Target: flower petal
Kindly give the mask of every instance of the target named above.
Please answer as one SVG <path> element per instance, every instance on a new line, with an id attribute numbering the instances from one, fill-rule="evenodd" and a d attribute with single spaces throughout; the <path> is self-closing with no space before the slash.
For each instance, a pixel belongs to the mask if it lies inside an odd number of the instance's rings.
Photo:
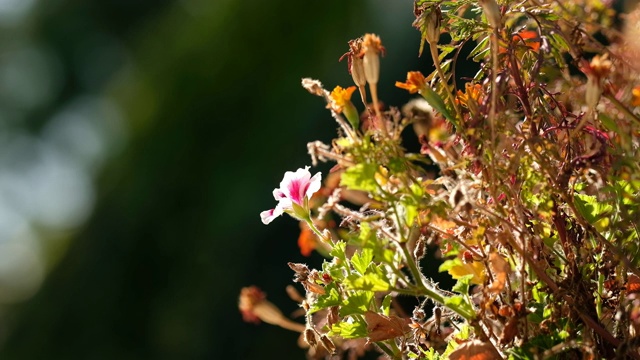
<path id="1" fill-rule="evenodd" d="M 280 185 L 280 190 L 287 195 L 288 198 L 293 202 L 303 207 L 304 201 L 304 195 L 310 179 L 311 175 L 309 171 L 308 172 L 309 167 L 308 166 L 303 169 L 301 168 L 295 172 L 286 172 L 284 177 Z"/>
<path id="2" fill-rule="evenodd" d="M 279 201 L 287 197 L 287 193 L 286 195 L 281 189 L 274 189 L 273 191 L 273 195 L 275 199 L 275 200 Z"/>
<path id="3" fill-rule="evenodd" d="M 309 183 L 305 193 L 305 195 L 309 200 L 321 187 L 321 174 L 322 173 L 318 172 L 309 180 Z"/>
<path id="4" fill-rule="evenodd" d="M 264 211 L 260 213 L 260 215 L 262 222 L 266 225 L 273 221 L 278 216 L 282 215 L 283 211 L 283 209 L 279 206 L 276 207 L 276 208 Z"/>

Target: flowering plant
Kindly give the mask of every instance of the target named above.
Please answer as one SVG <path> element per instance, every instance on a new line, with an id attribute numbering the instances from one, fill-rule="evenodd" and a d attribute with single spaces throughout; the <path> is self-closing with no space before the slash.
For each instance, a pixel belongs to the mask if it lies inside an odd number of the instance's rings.
<path id="1" fill-rule="evenodd" d="M 304 323 L 292 323 L 254 287 L 243 289 L 240 299 L 242 315 L 248 322 L 261 320 L 300 332 L 311 359 L 361 356 L 373 350 L 393 359 L 445 359 L 640 358 L 640 232 L 640 81 L 639 7 L 625 17 L 628 25 L 618 30 L 614 25 L 618 15 L 609 4 L 596 0 L 568 2 L 469 0 L 456 1 L 414 0 L 415 26 L 422 35 L 419 53 L 428 48 L 435 70 L 429 74 L 409 70 L 406 81 L 395 85 L 419 96 L 400 108 L 384 108 L 376 91 L 384 48 L 379 36 L 369 34 L 349 42 L 348 69 L 356 86 L 327 91 L 318 80 L 303 79 L 304 89 L 323 98 L 339 127 L 338 137 L 329 145 L 315 141 L 307 146 L 313 162 L 331 161 L 336 163 L 322 185 L 319 173 L 312 177 L 307 168 L 286 173 L 279 189 L 273 190 L 278 206 L 260 215 L 265 225 L 284 212 L 302 222 L 301 248 L 306 254 L 314 248 L 326 258 L 320 269 L 310 269 L 306 264 L 288 263 L 306 294 L 289 291 L 305 312 Z M 462 49 L 469 49 L 468 58 L 478 64 L 478 73 L 459 90 L 455 70 Z M 435 267 L 457 281 L 445 290 L 424 274 L 424 267 Z M 421 143 L 420 153 L 409 153 L 401 144 L 410 126 Z M 357 88 L 364 108 L 358 115 L 350 98 Z"/>

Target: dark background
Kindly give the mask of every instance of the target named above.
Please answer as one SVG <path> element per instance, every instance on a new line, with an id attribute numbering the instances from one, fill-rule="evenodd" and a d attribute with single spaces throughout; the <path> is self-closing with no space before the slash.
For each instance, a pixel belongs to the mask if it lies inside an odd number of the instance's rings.
<path id="1" fill-rule="evenodd" d="M 0 3 L 0 122 L 0 225 L 8 224 L 0 239 L 0 359 L 232 359 L 303 358 L 295 333 L 264 324 L 244 324 L 236 307 L 240 287 L 256 284 L 287 314 L 297 309 L 283 289 L 293 280 L 287 261 L 321 264 L 319 256 L 300 256 L 296 242 L 299 230 L 297 222 L 285 216 L 264 227 L 258 213 L 276 205 L 271 194 L 285 172 L 310 164 L 305 145 L 312 140 L 331 141 L 337 127 L 320 99 L 300 88 L 301 77 L 319 78 L 328 88 L 352 85 L 346 62 L 338 63 L 350 40 L 367 32 L 379 33 L 388 52 L 383 60 L 379 94 L 385 103 L 401 106 L 410 96 L 392 85 L 410 70 L 430 71 L 430 59 L 417 57 L 419 33 L 412 28 L 412 1 L 348 1 L 114 0 L 108 1 L 46 0 L 25 2 L 5 0 Z M 17 268 L 4 266 L 13 258 Z M 328 164 L 311 171 L 327 171 Z"/>

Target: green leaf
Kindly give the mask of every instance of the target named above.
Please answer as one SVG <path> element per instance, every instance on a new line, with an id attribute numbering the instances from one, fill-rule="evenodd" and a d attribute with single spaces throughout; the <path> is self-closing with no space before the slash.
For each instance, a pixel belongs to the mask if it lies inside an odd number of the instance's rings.
<path id="1" fill-rule="evenodd" d="M 427 86 L 420 91 L 420 93 L 422 96 L 433 108 L 444 116 L 448 120 L 455 124 L 456 124 L 456 120 L 454 116 L 448 111 L 444 102 L 438 94 L 434 90 Z"/>
<path id="2" fill-rule="evenodd" d="M 577 210 L 589 223 L 593 225 L 602 217 L 607 215 L 613 211 L 613 207 L 611 205 L 598 202 L 595 196 L 593 196 L 582 194 L 574 194 L 574 202 Z"/>
<path id="3" fill-rule="evenodd" d="M 369 223 L 365 222 L 361 222 L 359 228 L 360 232 L 358 235 L 358 239 L 359 243 L 357 244 L 363 247 L 368 247 L 370 245 L 375 243 L 376 235 L 375 231 L 373 231 Z"/>
<path id="4" fill-rule="evenodd" d="M 481 56 L 488 52 L 490 50 L 489 45 L 490 36 L 487 36 L 481 39 L 476 46 L 469 54 L 467 58 L 471 58 L 477 61 L 481 60 L 485 56 Z"/>
<path id="5" fill-rule="evenodd" d="M 391 286 L 388 279 L 384 273 L 377 268 L 374 268 L 375 270 L 366 274 L 362 276 L 357 274 L 352 274 L 347 277 L 346 280 L 347 285 L 352 289 L 360 290 L 377 291 L 387 291 L 391 289 Z"/>
<path id="6" fill-rule="evenodd" d="M 355 318 L 348 318 L 356 321 L 348 322 L 348 320 L 343 321 L 336 324 L 332 325 L 331 330 L 329 332 L 329 336 L 339 336 L 345 339 L 362 338 L 367 337 L 367 328 L 366 324 L 363 320 Z"/>
<path id="7" fill-rule="evenodd" d="M 391 304 L 393 298 L 391 294 L 387 294 L 383 299 L 381 306 L 381 311 L 383 315 L 388 316 L 389 316 Z"/>
<path id="8" fill-rule="evenodd" d="M 370 192 L 375 192 L 377 189 L 377 183 L 375 179 L 375 175 L 378 167 L 376 164 L 365 163 L 361 163 L 354 166 L 347 168 L 341 177 L 340 185 L 352 190 L 360 190 Z"/>
<path id="9" fill-rule="evenodd" d="M 467 300 L 465 296 L 460 295 L 456 295 L 451 297 L 445 298 L 444 305 L 450 309 L 455 308 L 463 311 L 470 314 L 475 312 L 473 307 Z"/>
<path id="10" fill-rule="evenodd" d="M 460 259 L 456 257 L 451 259 L 446 260 L 439 266 L 438 271 L 441 272 L 445 272 L 456 266 L 458 266 L 462 265 L 462 263 Z"/>
<path id="11" fill-rule="evenodd" d="M 369 307 L 373 300 L 374 296 L 374 292 L 370 291 L 366 291 L 358 290 L 349 295 L 342 303 L 342 305 L 340 308 L 340 315 L 344 317 L 353 314 L 363 314 L 370 309 Z"/>
<path id="12" fill-rule="evenodd" d="M 342 299 L 341 301 L 340 295 L 335 284 L 330 284 L 325 287 L 326 293 L 323 295 L 318 296 L 317 301 L 313 303 L 309 311 L 311 313 L 330 307 L 340 305 L 342 304 Z"/>
<path id="13" fill-rule="evenodd" d="M 346 252 L 346 244 L 344 241 L 340 240 L 340 241 L 336 242 L 330 252 L 330 255 L 341 260 L 342 260 L 343 264 L 347 262 L 346 255 L 345 250 Z"/>
<path id="14" fill-rule="evenodd" d="M 467 295 L 470 287 L 471 281 L 474 277 L 473 273 L 468 275 L 464 275 L 458 279 L 456 284 L 452 287 L 452 291 L 465 295 Z"/>
<path id="15" fill-rule="evenodd" d="M 416 217 L 418 216 L 418 202 L 414 197 L 410 196 L 404 196 L 401 201 L 401 203 L 404 209 L 404 215 L 407 226 L 412 226 Z"/>
<path id="16" fill-rule="evenodd" d="M 369 248 L 365 248 L 360 251 L 360 254 L 357 253 L 353 255 L 351 259 L 351 263 L 356 271 L 360 273 L 361 275 L 365 275 L 367 267 L 371 264 L 373 257 L 373 251 Z"/>

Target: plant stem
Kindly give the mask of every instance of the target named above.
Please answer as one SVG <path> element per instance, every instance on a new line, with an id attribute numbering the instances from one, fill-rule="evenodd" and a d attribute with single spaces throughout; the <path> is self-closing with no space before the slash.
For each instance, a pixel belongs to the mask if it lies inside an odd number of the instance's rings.
<path id="1" fill-rule="evenodd" d="M 461 306 L 446 303 L 449 297 L 443 294 L 433 287 L 424 283 L 422 278 L 423 276 L 421 272 L 405 244 L 396 244 L 402 251 L 407 264 L 416 283 L 416 285 L 424 296 L 426 296 L 434 301 L 439 303 L 448 308 L 468 321 L 475 319 L 475 312 L 465 309 Z"/>

